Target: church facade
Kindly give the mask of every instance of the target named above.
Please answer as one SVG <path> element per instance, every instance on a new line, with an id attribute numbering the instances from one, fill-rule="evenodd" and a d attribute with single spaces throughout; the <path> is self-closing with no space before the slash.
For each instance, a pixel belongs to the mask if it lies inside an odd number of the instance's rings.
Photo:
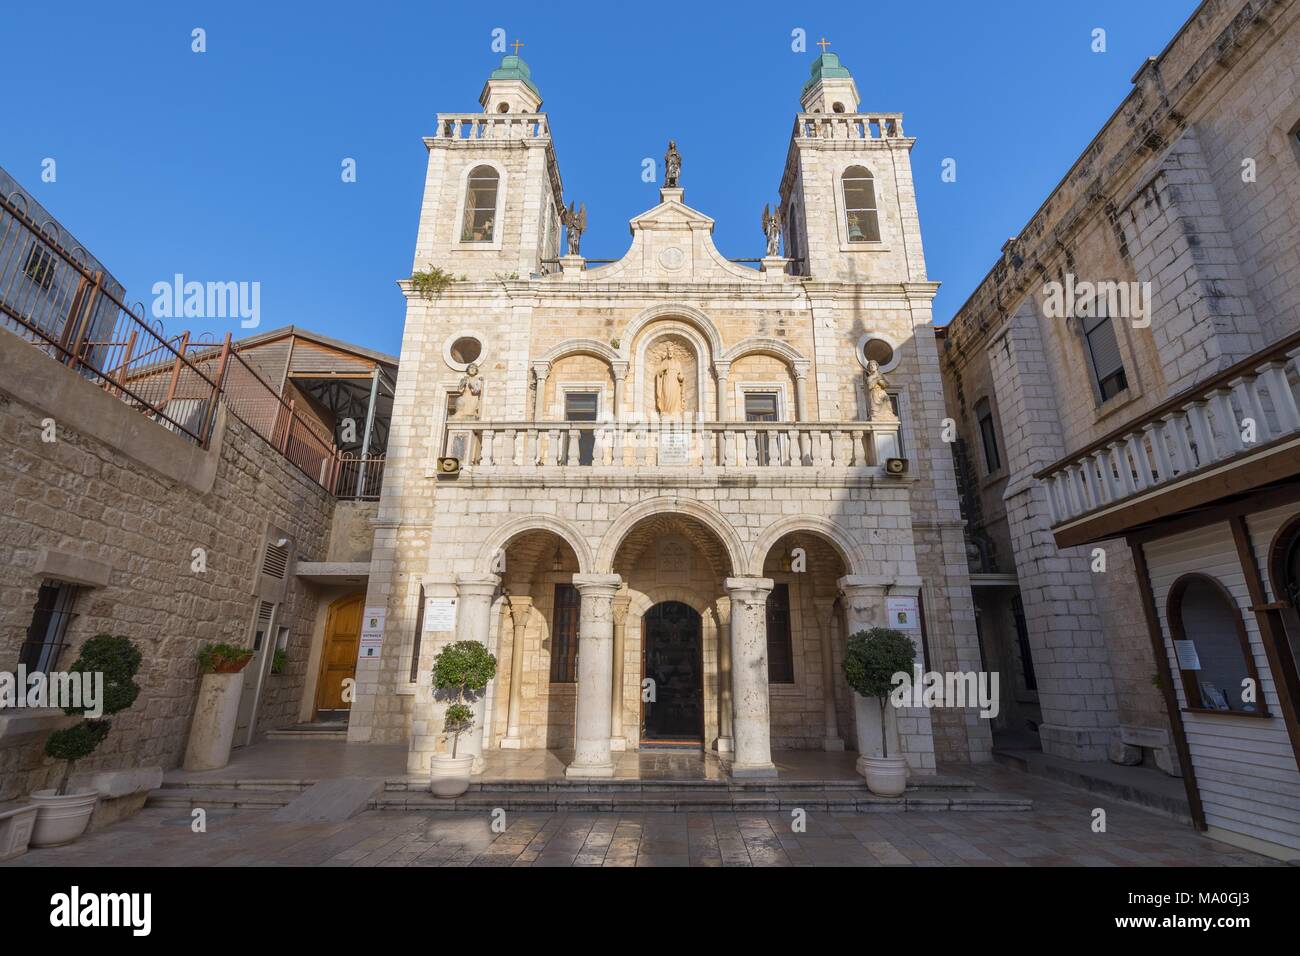
<path id="1" fill-rule="evenodd" d="M 566 208 L 557 156 L 537 87 L 523 59 L 507 55 L 482 88 L 480 114 L 440 114 L 427 143 L 429 161 L 411 279 L 401 282 L 408 307 L 348 735 L 354 742 L 409 742 L 409 772 L 426 773 L 433 754 L 448 748 L 429 673 L 437 650 L 454 640 L 482 640 L 498 660 L 497 674 L 480 700 L 469 752 L 546 749 L 560 753 L 573 777 L 609 777 L 617 751 L 669 747 L 719 755 L 733 776 L 775 776 L 774 750 L 867 750 L 881 730 L 871 708 L 856 708 L 841 667 L 847 635 L 874 625 L 898 626 L 916 640 L 919 666 L 935 671 L 979 671 L 980 659 L 952 458 L 939 434 L 945 407 L 930 306 L 937 287 L 927 276 L 902 115 L 861 111 L 854 79 L 834 54 L 822 53 L 802 91 L 775 212 L 763 216 L 769 251 L 757 268 L 726 259 L 712 242 L 713 219 L 685 203 L 681 155 L 671 146 L 659 204 L 630 220 L 631 246 L 617 262 L 587 263 L 578 250 L 586 213 Z M 933 772 L 936 760 L 986 760 L 992 747 L 987 723 L 972 708 L 904 708 L 885 718 L 913 773 Z"/>

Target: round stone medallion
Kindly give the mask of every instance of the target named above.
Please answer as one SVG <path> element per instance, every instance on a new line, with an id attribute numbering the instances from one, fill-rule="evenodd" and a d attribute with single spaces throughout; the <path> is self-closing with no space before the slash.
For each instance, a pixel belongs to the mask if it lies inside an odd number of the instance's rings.
<path id="1" fill-rule="evenodd" d="M 685 262 L 685 254 L 681 248 L 674 246 L 669 246 L 661 251 L 658 257 L 658 260 L 661 266 L 670 271 L 675 271 L 681 268 Z"/>

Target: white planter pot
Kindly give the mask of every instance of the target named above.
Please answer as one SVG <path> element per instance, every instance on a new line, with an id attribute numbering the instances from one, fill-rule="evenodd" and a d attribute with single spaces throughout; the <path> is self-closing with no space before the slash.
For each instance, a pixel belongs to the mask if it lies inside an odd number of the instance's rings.
<path id="1" fill-rule="evenodd" d="M 474 754 L 454 757 L 443 754 L 436 754 L 432 757 L 431 770 L 431 792 L 436 796 L 449 798 L 463 795 L 468 790 L 474 759 Z"/>
<path id="2" fill-rule="evenodd" d="M 228 764 L 237 723 L 244 676 L 242 672 L 232 673 L 210 673 L 203 675 L 189 736 L 183 767 L 187 771 L 209 770 L 222 768 Z"/>
<path id="3" fill-rule="evenodd" d="M 55 847 L 75 842 L 87 828 L 100 794 L 93 790 L 76 790 L 60 797 L 54 789 L 33 791 L 30 798 L 37 809 L 37 816 L 29 844 L 34 847 Z"/>
<path id="4" fill-rule="evenodd" d="M 858 769 L 865 778 L 869 790 L 876 795 L 886 797 L 899 797 L 905 792 L 907 781 L 907 765 L 904 757 L 896 757 L 861 756 L 858 761 Z"/>

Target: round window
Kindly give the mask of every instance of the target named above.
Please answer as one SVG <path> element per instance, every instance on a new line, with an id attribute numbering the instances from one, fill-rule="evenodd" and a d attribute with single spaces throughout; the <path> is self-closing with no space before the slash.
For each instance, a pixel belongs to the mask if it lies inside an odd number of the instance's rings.
<path id="1" fill-rule="evenodd" d="M 481 343 L 475 338 L 466 336 L 455 339 L 451 346 L 450 351 L 453 360 L 458 364 L 468 364 L 477 360 L 482 352 Z"/>
<path id="2" fill-rule="evenodd" d="M 879 332 L 866 332 L 858 340 L 857 358 L 860 364 L 865 368 L 868 362 L 875 361 L 882 371 L 888 372 L 898 365 L 899 359 L 898 349 L 893 339 Z"/>
<path id="3" fill-rule="evenodd" d="M 483 335 L 475 330 L 468 330 L 451 336 L 443 343 L 443 358 L 448 366 L 458 371 L 464 371 L 472 363 L 483 364 L 486 352 Z"/>

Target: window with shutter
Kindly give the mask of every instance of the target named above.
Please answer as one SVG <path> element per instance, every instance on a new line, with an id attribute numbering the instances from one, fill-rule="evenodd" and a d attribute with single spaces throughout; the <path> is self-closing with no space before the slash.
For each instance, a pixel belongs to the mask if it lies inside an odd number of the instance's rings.
<path id="1" fill-rule="evenodd" d="M 1128 383 L 1113 321 L 1109 315 L 1105 298 L 1099 298 L 1094 302 L 1091 314 L 1082 317 L 1085 339 L 1099 397 L 1104 401 L 1127 389 Z"/>

